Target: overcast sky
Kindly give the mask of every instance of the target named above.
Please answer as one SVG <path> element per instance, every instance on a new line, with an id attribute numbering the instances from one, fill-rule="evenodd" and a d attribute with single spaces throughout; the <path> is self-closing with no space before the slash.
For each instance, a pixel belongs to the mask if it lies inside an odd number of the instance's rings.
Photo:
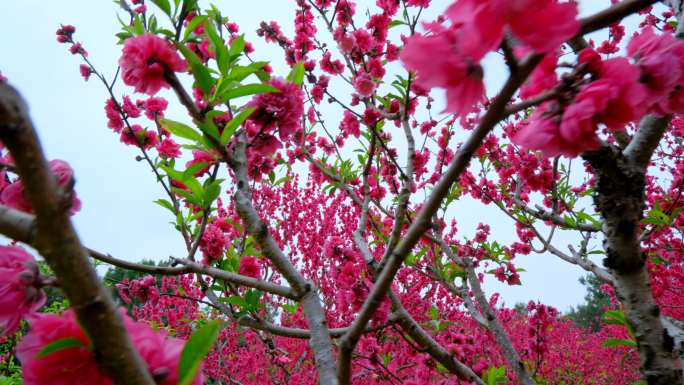
<path id="1" fill-rule="evenodd" d="M 106 90 L 94 79 L 85 84 L 78 72 L 79 59 L 67 53 L 67 47 L 56 42 L 55 31 L 61 22 L 77 26 L 76 39 L 84 44 L 97 68 L 109 77 L 114 73 L 120 50 L 113 35 L 120 30 L 116 18 L 117 6 L 110 1 L 76 0 L 58 1 L 22 0 L 4 2 L 0 36 L 4 37 L 0 70 L 29 102 L 31 113 L 49 159 L 66 159 L 75 170 L 77 179 L 76 190 L 83 203 L 83 209 L 74 219 L 82 240 L 90 247 L 125 259 L 138 260 L 143 258 L 164 259 L 171 255 L 179 255 L 184 248 L 180 238 L 168 223 L 170 219 L 167 211 L 152 203 L 162 192 L 146 165 L 134 161 L 137 151 L 118 142 L 118 137 L 107 128 L 103 112 Z M 585 292 L 576 280 L 583 274 L 579 269 L 544 255 L 533 255 L 517 261 L 529 272 L 522 274 L 524 286 L 509 288 L 493 283 L 488 285 L 488 291 L 499 290 L 508 304 L 539 300 L 564 310 L 582 301 Z M 254 33 L 260 21 L 278 20 L 287 34 L 291 36 L 295 0 L 274 0 L 244 1 L 227 0 L 214 2 L 225 14 L 238 23 L 248 39 L 255 44 L 259 60 L 272 60 L 277 74 L 286 74 L 281 51 L 273 45 L 265 45 Z M 494 235 L 510 241 L 515 237 L 511 223 L 492 206 L 464 204 L 456 215 L 465 234 L 472 234 L 475 225 L 483 218 L 500 218 L 494 221 Z M 609 4 L 608 0 L 580 0 L 582 14 L 588 14 Z M 504 74 L 491 70 L 487 75 L 490 84 L 495 86 L 502 81 Z M 434 7 L 427 17 L 432 17 L 449 3 L 433 0 Z M 170 117 L 185 117 L 184 113 L 176 107 L 167 112 Z M 118 95 L 125 91 L 119 87 Z"/>

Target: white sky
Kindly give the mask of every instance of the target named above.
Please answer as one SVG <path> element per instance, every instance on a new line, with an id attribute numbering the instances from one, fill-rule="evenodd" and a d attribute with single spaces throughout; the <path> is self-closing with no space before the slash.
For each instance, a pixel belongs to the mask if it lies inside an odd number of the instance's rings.
<path id="1" fill-rule="evenodd" d="M 146 165 L 134 161 L 137 151 L 118 142 L 118 137 L 107 128 L 103 110 L 107 90 L 93 78 L 85 84 L 78 73 L 79 59 L 67 53 L 67 46 L 56 43 L 54 32 L 61 23 L 77 26 L 76 39 L 82 41 L 96 67 L 111 78 L 121 51 L 114 34 L 120 30 L 115 15 L 118 7 L 110 1 L 76 0 L 61 1 L 23 0 L 4 2 L 0 36 L 4 36 L 0 70 L 29 102 L 31 113 L 49 158 L 67 160 L 75 170 L 77 179 L 76 190 L 83 203 L 83 210 L 73 218 L 82 239 L 88 246 L 121 258 L 139 260 L 143 258 L 162 259 L 184 250 L 181 239 L 168 223 L 170 217 L 167 211 L 152 203 L 163 194 Z M 584 291 L 577 280 L 583 273 L 577 268 L 545 255 L 532 255 L 517 262 L 529 272 L 522 274 L 523 286 L 511 288 L 488 282 L 488 291 L 498 290 L 508 304 L 539 300 L 564 310 L 582 301 Z M 254 33 L 260 21 L 278 20 L 287 34 L 291 37 L 294 0 L 260 0 L 242 1 L 229 0 L 214 2 L 224 13 L 239 24 L 247 39 L 255 44 L 259 60 L 272 60 L 276 73 L 285 74 L 282 51 L 273 45 L 266 45 Z M 493 218 L 493 235 L 511 241 L 514 236 L 512 223 L 492 206 L 464 204 L 455 214 L 464 233 L 472 234 L 477 223 L 484 218 Z M 608 0 L 580 0 L 583 15 L 609 5 Z M 502 74 L 495 71 L 487 73 L 487 78 L 494 87 L 502 81 Z M 433 0 L 431 16 L 450 3 L 443 0 Z M 166 115 L 178 119 L 187 116 L 175 106 Z M 118 95 L 125 91 L 119 87 Z"/>

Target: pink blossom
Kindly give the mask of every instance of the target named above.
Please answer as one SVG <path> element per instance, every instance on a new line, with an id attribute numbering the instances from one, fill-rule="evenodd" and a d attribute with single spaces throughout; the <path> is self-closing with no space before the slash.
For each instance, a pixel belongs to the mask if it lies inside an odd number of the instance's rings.
<path id="1" fill-rule="evenodd" d="M 70 25 L 62 25 L 56 32 L 57 37 L 57 41 L 60 43 L 64 43 L 71 42 L 72 40 L 73 34 L 74 34 L 76 30 L 74 26 Z"/>
<path id="2" fill-rule="evenodd" d="M 150 326 L 141 322 L 136 322 L 127 317 L 124 320 L 127 330 L 136 349 L 147 366 L 157 385 L 177 385 L 179 381 L 179 372 L 178 368 L 181 354 L 185 343 L 180 339 L 167 337 L 165 333 L 153 330 Z M 190 385 L 200 385 L 204 383 L 204 378 L 200 369 L 195 378 Z"/>
<path id="3" fill-rule="evenodd" d="M 126 115 L 131 118 L 136 118 L 140 117 L 141 113 L 140 109 L 133 103 L 129 96 L 127 96 L 127 95 L 123 97 L 123 101 L 122 108 Z"/>
<path id="4" fill-rule="evenodd" d="M 549 52 L 555 50 L 565 41 L 572 37 L 579 31 L 580 25 L 576 19 L 577 13 L 577 6 L 573 3 L 560 3 L 555 0 L 459 0 L 447 10 L 447 15 L 458 28 L 463 40 L 463 50 L 478 59 L 488 52 L 497 48 L 503 37 L 505 30 L 508 29 L 525 44 L 537 52 Z"/>
<path id="5" fill-rule="evenodd" d="M 22 340 L 17 349 L 17 355 L 22 363 L 22 371 L 25 385 L 69 385 L 73 384 L 86 385 L 109 385 L 113 382 L 99 370 L 90 347 L 90 340 L 79 325 L 73 310 L 68 310 L 60 315 L 54 314 L 37 314 L 29 319 L 31 330 Z M 135 347 L 158 385 L 176 385 L 178 381 L 178 368 L 180 357 L 184 344 L 182 340 L 166 337 L 165 333 L 155 331 L 146 324 L 134 321 L 124 314 L 124 324 Z M 43 356 L 38 355 L 49 343 L 68 338 L 81 341 L 81 346 L 69 346 Z M 199 373 L 191 384 L 200 385 L 204 381 L 203 374 Z"/>
<path id="6" fill-rule="evenodd" d="M 149 120 L 154 120 L 156 116 L 162 117 L 164 116 L 164 112 L 168 106 L 168 101 L 161 97 L 151 97 L 144 101 L 143 105 L 145 110 L 145 115 Z"/>
<path id="7" fill-rule="evenodd" d="M 180 146 L 176 142 L 169 138 L 166 138 L 159 143 L 156 147 L 160 157 L 169 159 L 170 158 L 177 158 L 181 156 Z"/>
<path id="8" fill-rule="evenodd" d="M 323 56 L 320 62 L 321 69 L 329 74 L 334 75 L 340 74 L 345 70 L 345 66 L 339 59 L 333 60 L 331 58 L 331 54 L 328 50 Z"/>
<path id="9" fill-rule="evenodd" d="M 377 86 L 376 84 L 370 75 L 364 72 L 361 72 L 354 78 L 353 83 L 354 87 L 359 94 L 363 97 L 370 97 L 375 90 Z"/>
<path id="10" fill-rule="evenodd" d="M 623 130 L 626 124 L 640 118 L 644 114 L 645 89 L 639 82 L 640 73 L 638 67 L 631 65 L 625 58 L 613 58 L 600 63 L 593 62 L 592 66 L 600 70 L 595 74 L 596 80 L 582 87 L 572 102 L 561 112 L 558 105 L 552 102 L 539 107 L 529 121 L 513 138 L 513 142 L 529 149 L 542 151 L 546 157 L 559 155 L 576 156 L 583 152 L 596 149 L 601 145 L 596 132 L 601 124 L 613 131 Z"/>
<path id="11" fill-rule="evenodd" d="M 595 149 L 599 147 L 599 143 L 594 129 L 587 131 L 580 130 L 573 132 L 566 127 L 567 134 L 575 140 L 566 140 L 564 135 L 561 135 L 558 119 L 546 111 L 549 105 L 545 105 L 538 108 L 529 120 L 512 139 L 513 142 L 527 149 L 536 150 L 540 150 L 547 157 L 562 155 L 573 157 L 578 155 L 585 151 Z M 584 128 L 585 126 L 576 125 L 575 129 L 580 128 Z"/>
<path id="12" fill-rule="evenodd" d="M 86 81 L 88 81 L 92 72 L 89 66 L 85 64 L 81 64 L 79 67 L 79 71 L 81 75 L 84 79 Z M 0 80 L 2 80 L 1 78 L 1 74 L 0 76 Z"/>
<path id="13" fill-rule="evenodd" d="M 258 127 L 261 132 L 270 134 L 277 129 L 281 140 L 289 140 L 293 134 L 301 130 L 301 124 L 300 120 L 304 112 L 304 95 L 300 87 L 293 83 L 275 78 L 268 81 L 270 85 L 280 90 L 280 92 L 264 93 L 256 96 L 248 103 L 257 110 L 250 116 L 250 121 Z"/>
<path id="14" fill-rule="evenodd" d="M 520 96 L 525 99 L 535 96 L 554 87 L 558 82 L 558 77 L 556 73 L 557 63 L 558 59 L 556 53 L 548 53 L 532 73 L 528 80 L 520 89 Z"/>
<path id="15" fill-rule="evenodd" d="M 37 314 L 29 319 L 31 329 L 27 335 L 23 337 L 17 348 L 17 356 L 22 364 L 22 372 L 25 385 L 69 385 L 73 384 L 92 385 L 109 385 L 113 382 L 100 371 L 89 348 L 89 339 L 78 325 L 75 314 L 71 309 L 61 315 L 53 314 Z M 50 343 L 67 338 L 79 340 L 83 345 L 64 348 L 39 358 L 38 353 Z"/>
<path id="16" fill-rule="evenodd" d="M 136 146 L 146 149 L 153 147 L 158 143 L 159 139 L 157 133 L 152 130 L 147 130 L 138 124 L 134 124 L 126 128 L 121 131 L 120 140 L 123 143 L 127 145 Z"/>
<path id="17" fill-rule="evenodd" d="M 115 101 L 111 98 L 106 100 L 105 107 L 105 114 L 108 120 L 107 126 L 112 129 L 117 133 L 120 133 L 124 126 L 124 122 L 122 117 L 122 113 L 119 107 Z"/>
<path id="18" fill-rule="evenodd" d="M 169 88 L 164 75 L 168 72 L 180 72 L 186 69 L 187 63 L 181 59 L 174 48 L 167 41 L 153 34 L 147 34 L 130 38 L 125 41 L 119 64 L 122 71 L 122 78 L 125 84 L 135 87 L 136 91 L 152 95 L 156 93 L 162 88 Z"/>
<path id="19" fill-rule="evenodd" d="M 258 260 L 252 256 L 245 256 L 240 259 L 240 263 L 238 273 L 247 276 L 257 279 L 261 277 L 261 267 Z"/>
<path id="20" fill-rule="evenodd" d="M 347 110 L 345 110 L 343 114 L 343 119 L 340 124 L 340 128 L 342 132 L 346 135 L 350 135 L 358 138 L 361 134 L 360 129 L 360 123 L 358 119 L 354 114 Z"/>
<path id="21" fill-rule="evenodd" d="M 407 68 L 417 72 L 416 85 L 428 89 L 435 87 L 445 88 L 447 93 L 447 106 L 445 111 L 460 115 L 467 113 L 478 103 L 482 101 L 484 93 L 483 72 L 482 67 L 476 62 L 459 52 L 459 45 L 455 34 L 451 31 L 433 25 L 433 35 L 425 36 L 417 34 L 408 40 L 400 57 Z"/>
<path id="22" fill-rule="evenodd" d="M 25 196 L 23 183 L 20 179 L 5 188 L 0 195 L 0 202 L 8 206 L 24 212 L 32 213 L 33 209 L 29 201 Z M 53 160 L 47 163 L 57 180 L 59 187 L 69 189 L 73 179 L 73 171 L 67 162 L 60 160 Z M 78 198 L 75 193 L 73 193 L 70 212 L 73 215 L 81 209 L 81 202 Z"/>
<path id="23" fill-rule="evenodd" d="M 226 236 L 218 225 L 214 223 L 210 223 L 206 227 L 205 231 L 200 241 L 200 249 L 204 256 L 204 260 L 205 264 L 209 265 L 213 262 L 221 258 L 228 245 L 228 240 Z"/>
<path id="24" fill-rule="evenodd" d="M 635 61 L 641 70 L 641 81 L 646 86 L 648 103 L 652 105 L 651 111 L 660 114 L 684 112 L 684 100 L 681 90 L 684 85 L 684 42 L 675 38 L 669 33 L 655 34 L 651 28 L 647 28 L 631 40 L 628 46 L 628 53 Z"/>
<path id="25" fill-rule="evenodd" d="M 0 246 L 0 331 L 4 336 L 16 332 L 22 318 L 36 312 L 45 302 L 45 296 L 41 289 L 41 281 L 37 263 L 32 256 L 23 249 L 15 246 Z"/>

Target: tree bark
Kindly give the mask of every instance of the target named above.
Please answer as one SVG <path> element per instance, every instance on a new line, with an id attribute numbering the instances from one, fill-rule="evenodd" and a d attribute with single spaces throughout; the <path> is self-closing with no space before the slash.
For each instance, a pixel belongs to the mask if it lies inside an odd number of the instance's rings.
<path id="1" fill-rule="evenodd" d="M 108 291 L 102 284 L 88 260 L 88 254 L 80 242 L 70 219 L 71 191 L 61 191 L 48 166 L 29 116 L 26 104 L 17 92 L 7 84 L 0 82 L 0 139 L 10 151 L 24 187 L 24 191 L 35 212 L 35 246 L 53 271 L 77 315 L 78 321 L 92 342 L 94 356 L 99 366 L 119 385 L 153 385 L 154 381 L 129 339 L 122 320 Z"/>
<path id="2" fill-rule="evenodd" d="M 599 150 L 585 154 L 584 158 L 594 169 L 597 179 L 594 201 L 596 207 L 604 219 L 604 246 L 606 257 L 603 262 L 605 267 L 609 269 L 613 277 L 617 295 L 624 306 L 626 317 L 634 329 L 641 366 L 642 373 L 648 385 L 670 385 L 683 383 L 682 369 L 678 368 L 677 357 L 674 351 L 674 341 L 663 325 L 660 315 L 660 310 L 652 294 L 646 263 L 646 257 L 641 248 L 639 238 L 640 223 L 645 205 L 645 179 L 648 163 L 669 122 L 668 118 L 656 118 L 648 115 L 642 120 L 639 130 L 630 144 L 623 152 L 616 147 L 605 147 Z"/>

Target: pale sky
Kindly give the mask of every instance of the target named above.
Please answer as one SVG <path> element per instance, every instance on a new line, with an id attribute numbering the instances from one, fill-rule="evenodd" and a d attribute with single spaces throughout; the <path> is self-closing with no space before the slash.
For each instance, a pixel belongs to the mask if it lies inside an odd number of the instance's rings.
<path id="1" fill-rule="evenodd" d="M 163 196 L 147 165 L 135 161 L 136 149 L 120 144 L 117 135 L 107 128 L 103 108 L 107 95 L 102 85 L 93 78 L 86 84 L 78 73 L 79 60 L 67 52 L 67 46 L 56 43 L 55 32 L 60 23 L 76 25 L 76 39 L 84 44 L 97 68 L 111 78 L 121 52 L 114 34 L 120 30 L 115 15 L 118 7 L 110 1 L 76 0 L 58 1 L 22 0 L 4 2 L 0 36 L 4 37 L 0 70 L 28 101 L 33 119 L 49 158 L 67 160 L 75 170 L 77 181 L 76 190 L 83 203 L 83 210 L 73 218 L 83 242 L 91 248 L 130 260 L 161 259 L 181 253 L 184 248 L 179 235 L 168 223 L 171 219 L 167 211 L 151 202 Z M 499 291 L 508 304 L 538 300 L 565 310 L 581 302 L 585 292 L 577 280 L 584 273 L 579 269 L 547 255 L 532 255 L 517 260 L 528 272 L 522 274 L 523 286 L 512 288 L 488 282 L 488 292 Z M 286 33 L 291 37 L 294 0 L 270 0 L 250 1 L 220 0 L 214 2 L 226 15 L 239 24 L 247 39 L 255 44 L 258 60 L 271 60 L 276 73 L 286 74 L 281 50 L 273 45 L 266 45 L 254 33 L 260 21 L 278 20 Z M 475 225 L 483 218 L 493 218 L 493 235 L 505 240 L 512 240 L 515 235 L 511 222 L 492 206 L 485 207 L 462 204 L 455 214 L 465 234 L 473 234 Z M 579 0 L 583 15 L 609 5 L 608 0 Z M 487 78 L 493 87 L 502 82 L 502 73 L 489 71 Z M 433 0 L 433 10 L 427 15 L 433 17 L 450 2 Z M 187 115 L 177 107 L 172 107 L 166 114 L 179 120 Z M 116 94 L 131 93 L 130 89 L 119 87 Z"/>

